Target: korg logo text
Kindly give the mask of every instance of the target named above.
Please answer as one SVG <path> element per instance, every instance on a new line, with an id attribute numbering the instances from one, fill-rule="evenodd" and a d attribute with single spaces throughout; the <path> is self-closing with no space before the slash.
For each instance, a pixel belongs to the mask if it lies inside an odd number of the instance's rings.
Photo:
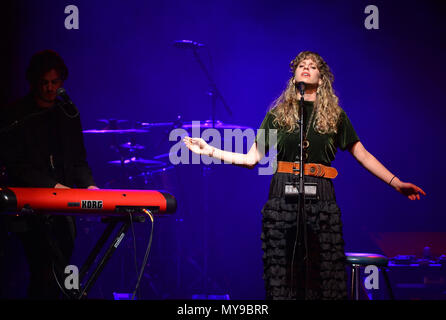
<path id="1" fill-rule="evenodd" d="M 82 200 L 81 207 L 83 209 L 102 209 L 103 205 L 103 201 L 99 200 Z"/>

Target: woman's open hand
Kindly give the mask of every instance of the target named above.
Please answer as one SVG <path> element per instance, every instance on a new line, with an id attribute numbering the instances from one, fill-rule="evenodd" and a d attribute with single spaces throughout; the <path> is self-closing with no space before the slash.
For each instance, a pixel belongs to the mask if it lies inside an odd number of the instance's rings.
<path id="1" fill-rule="evenodd" d="M 415 185 L 411 183 L 407 183 L 405 182 L 399 181 L 394 187 L 396 190 L 411 200 L 420 200 L 420 194 L 426 196 L 426 194 L 422 189 Z"/>
<path id="2" fill-rule="evenodd" d="M 188 136 L 184 137 L 183 141 L 188 148 L 193 152 L 197 154 L 201 154 L 208 155 L 212 152 L 212 147 L 207 144 L 202 138 L 195 138 L 187 137 Z"/>

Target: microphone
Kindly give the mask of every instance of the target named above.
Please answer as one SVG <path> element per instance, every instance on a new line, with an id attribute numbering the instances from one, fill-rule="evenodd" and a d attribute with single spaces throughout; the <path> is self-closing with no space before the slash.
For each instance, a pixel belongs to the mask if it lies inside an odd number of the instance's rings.
<path id="1" fill-rule="evenodd" d="M 73 103 L 66 92 L 66 91 L 63 87 L 59 87 L 56 92 L 59 97 L 61 97 L 64 102 L 71 105 L 75 105 Z"/>
<path id="2" fill-rule="evenodd" d="M 201 43 L 196 42 L 191 40 L 178 40 L 174 41 L 174 46 L 178 48 L 183 48 L 188 49 L 190 48 L 195 49 L 199 47 L 204 47 L 205 45 Z"/>
<path id="3" fill-rule="evenodd" d="M 74 118 L 78 116 L 79 114 L 79 112 L 77 108 L 71 100 L 63 87 L 59 87 L 56 92 L 59 97 L 61 97 L 64 103 L 64 104 L 60 106 L 66 116 L 70 118 Z M 68 109 L 70 109 L 71 114 L 66 111 L 64 107 L 64 105 L 68 105 L 69 106 Z"/>
<path id="4" fill-rule="evenodd" d="M 303 96 L 305 92 L 306 87 L 306 83 L 301 81 L 297 83 L 295 83 L 296 89 L 298 89 L 300 93 L 301 96 Z"/>

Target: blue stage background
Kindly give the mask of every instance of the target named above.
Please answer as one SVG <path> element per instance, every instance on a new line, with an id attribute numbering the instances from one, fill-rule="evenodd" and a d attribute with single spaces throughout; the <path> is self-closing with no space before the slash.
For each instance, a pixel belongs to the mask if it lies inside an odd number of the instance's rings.
<path id="1" fill-rule="evenodd" d="M 373 1 L 379 10 L 379 30 L 367 30 L 364 26 L 366 1 L 177 1 L 89 1 L 21 0 L 8 5 L 10 15 L 4 19 L 3 64 L 7 76 L 3 81 L 2 99 L 6 103 L 26 94 L 25 69 L 32 54 L 43 49 L 52 49 L 60 53 L 71 71 L 65 87 L 80 110 L 84 129 L 97 129 L 103 126 L 97 119 L 111 118 L 152 123 L 174 121 L 179 115 L 185 121 L 211 119 L 211 103 L 208 82 L 191 50 L 173 46 L 174 40 L 187 39 L 206 44 L 198 52 L 212 74 L 219 89 L 233 113 L 232 118 L 219 100 L 215 118 L 228 123 L 258 128 L 270 104 L 281 92 L 290 76 L 289 63 L 301 50 L 317 51 L 327 61 L 335 76 L 334 87 L 364 146 L 392 172 L 402 180 L 416 183 L 428 193 L 421 201 L 409 201 L 362 168 L 348 152 L 339 152 L 333 165 L 340 173 L 334 182 L 339 206 L 342 210 L 346 251 L 383 252 L 371 235 L 378 232 L 399 231 L 446 232 L 441 193 L 445 174 L 441 162 L 446 156 L 444 146 L 444 119 L 445 29 L 439 1 Z M 263 299 L 261 232 L 261 209 L 267 198 L 270 176 L 260 176 L 257 171 L 226 165 L 182 165 L 152 183 L 178 195 L 178 211 L 173 216 L 156 220 L 152 253 L 141 293 L 141 298 L 152 299 L 187 297 L 200 293 L 229 294 L 232 299 Z M 130 292 L 135 280 L 131 233 L 118 250 L 91 293 L 91 297 L 112 299 L 112 292 Z M 85 134 L 88 158 L 99 187 L 118 187 L 119 169 L 106 163 L 120 158 L 110 147 L 112 136 Z M 141 156 L 148 158 L 167 152 L 172 144 L 159 129 L 133 136 L 134 141 L 147 147 Z M 76 251 L 73 262 L 79 265 L 103 227 L 99 222 L 80 221 Z M 64 7 L 75 4 L 79 10 L 79 30 L 66 30 Z M 139 260 L 143 255 L 149 233 L 149 223 L 136 226 Z M 203 277 L 205 256 L 209 281 L 205 283 Z"/>

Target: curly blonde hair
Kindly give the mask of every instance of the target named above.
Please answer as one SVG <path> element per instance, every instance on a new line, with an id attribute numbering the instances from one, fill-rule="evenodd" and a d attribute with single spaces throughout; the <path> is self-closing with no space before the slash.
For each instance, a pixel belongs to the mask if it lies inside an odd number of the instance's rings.
<path id="1" fill-rule="evenodd" d="M 293 81 L 296 68 L 304 59 L 310 59 L 315 62 L 320 73 L 320 78 L 322 83 L 317 89 L 317 96 L 314 106 L 316 110 L 314 125 L 315 131 L 322 134 L 336 133 L 338 121 L 342 110 L 339 105 L 338 98 L 335 94 L 332 85 L 334 77 L 327 64 L 319 54 L 309 51 L 304 51 L 291 61 L 290 65 L 292 73 L 292 77 L 288 81 L 286 89 L 281 94 L 271 105 L 270 110 L 275 116 L 274 122 L 280 127 L 286 129 L 287 132 L 292 132 L 298 128 L 299 114 L 299 102 L 297 96 L 297 91 Z"/>

